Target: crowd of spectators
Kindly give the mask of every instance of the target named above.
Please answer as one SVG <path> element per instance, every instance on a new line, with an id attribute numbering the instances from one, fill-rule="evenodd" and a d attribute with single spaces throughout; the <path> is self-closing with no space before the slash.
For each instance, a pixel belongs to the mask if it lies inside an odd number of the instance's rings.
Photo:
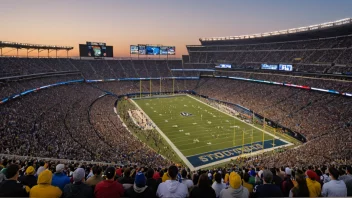
<path id="1" fill-rule="evenodd" d="M 39 95 L 35 93 L 7 103 L 2 105 L 1 110 L 0 126 L 1 140 L 0 145 L 1 153 L 15 155 L 48 157 L 62 159 L 73 159 L 115 162 L 118 163 L 157 164 L 163 165 L 169 162 L 141 142 L 124 128 L 114 112 L 113 106 L 116 98 L 110 97 L 106 103 L 99 101 L 93 103 L 96 99 L 104 93 L 98 89 L 86 84 L 75 84 L 42 90 Z"/>
<path id="2" fill-rule="evenodd" d="M 46 161 L 30 158 L 21 160 L 2 158 L 0 165 L 0 197 L 72 197 L 105 198 L 114 197 L 147 198 L 166 198 L 170 197 L 187 198 L 220 198 L 241 197 L 245 198 L 266 197 L 341 197 L 352 196 L 352 170 L 351 166 L 334 165 L 330 166 L 274 166 L 269 168 L 252 160 L 250 165 L 230 165 L 226 167 L 191 171 L 186 168 L 174 165 L 160 167 L 154 166 L 120 165 L 105 165 L 90 163 L 60 162 Z"/>
<path id="3" fill-rule="evenodd" d="M 284 42 L 259 44 L 212 46 L 188 46 L 189 57 L 185 65 L 193 65 L 197 66 L 200 63 L 206 64 L 213 63 L 212 68 L 216 64 L 223 62 L 232 64 L 233 68 L 240 69 L 260 69 L 260 64 L 264 63 L 275 64 L 294 64 L 294 71 L 317 73 L 326 73 L 349 74 L 352 66 L 352 60 L 351 58 L 352 52 L 351 48 L 352 44 L 352 36 L 345 36 L 343 37 L 308 40 L 292 41 Z M 347 68 L 345 69 L 341 69 L 341 65 Z"/>
<path id="4" fill-rule="evenodd" d="M 183 69 L 182 60 L 83 60 L 64 58 L 20 58 L 0 57 L 0 77 L 6 77 L 23 76 L 35 74 L 43 74 L 53 72 L 59 73 L 62 72 L 71 72 L 78 71 L 87 79 L 101 79 L 147 77 L 171 77 L 172 75 L 171 69 Z"/>
<path id="5" fill-rule="evenodd" d="M 137 178 L 151 181 L 149 166 L 160 173 L 171 171 L 162 169 L 173 162 L 159 154 L 158 150 L 152 149 L 143 143 L 126 128 L 116 114 L 113 106 L 116 98 L 112 96 L 100 97 L 107 91 L 117 95 L 142 92 L 171 92 L 175 90 L 194 90 L 200 94 L 246 107 L 285 127 L 289 128 L 305 136 L 308 142 L 297 148 L 270 155 L 259 155 L 246 161 L 247 168 L 260 164 L 267 167 L 284 166 L 296 167 L 296 172 L 310 164 L 333 166 L 352 163 L 351 153 L 352 139 L 351 119 L 352 105 L 348 97 L 287 87 L 225 79 L 203 78 L 199 80 L 179 80 L 143 81 L 140 88 L 140 81 L 123 81 L 92 84 L 82 83 L 55 87 L 39 91 L 0 105 L 0 153 L 12 155 L 44 157 L 71 160 L 80 160 L 111 163 L 132 166 L 131 177 L 117 180 L 122 184 L 122 180 L 128 180 L 133 187 L 127 189 L 126 185 L 122 185 L 123 192 L 121 196 L 128 196 L 146 189 L 142 186 L 134 188 L 133 183 Z M 261 60 L 270 61 L 274 60 L 285 61 L 302 56 L 308 57 L 297 63 L 297 70 L 327 73 L 351 71 L 350 61 L 351 49 L 351 37 L 340 39 L 315 40 L 306 43 L 294 42 L 240 46 L 208 47 L 214 50 L 233 50 L 231 53 L 190 52 L 190 64 L 184 64 L 179 60 L 92 60 L 0 58 L 0 71 L 4 71 L 2 77 L 50 72 L 71 71 L 80 70 L 80 74 L 0 82 L 0 99 L 23 91 L 58 82 L 79 79 L 96 79 L 144 77 L 197 76 L 198 72 L 171 72 L 171 69 L 213 68 L 212 60 L 234 60 L 242 68 L 259 69 Z M 339 80 L 307 78 L 285 75 L 271 75 L 259 73 L 235 72 L 233 76 L 289 83 L 348 92 L 352 92 L 352 82 Z M 20 165 L 20 176 L 26 175 L 26 185 L 30 187 L 51 184 L 51 177 L 66 174 L 72 178 L 76 169 L 78 175 L 82 175 L 80 167 L 93 169 L 91 165 L 66 164 L 62 171 L 54 170 L 55 164 L 44 167 L 52 171 L 45 171 L 41 178 L 38 173 L 34 182 L 31 168 L 26 171 L 34 162 L 17 160 L 2 165 L 6 167 L 14 163 Z M 187 195 L 194 197 L 211 196 L 213 192 L 207 182 L 210 178 L 198 173 L 192 185 L 199 184 L 193 191 L 189 191 L 191 184 L 187 181 Z M 219 176 L 213 175 L 212 180 L 218 178 L 213 187 L 216 197 L 226 197 L 230 194 L 240 191 L 246 195 L 243 189 L 239 190 L 238 184 L 228 184 L 230 190 L 224 191 L 218 190 L 229 182 L 221 182 L 228 170 L 222 170 L 220 182 Z M 115 177 L 106 165 L 102 169 L 108 179 L 102 186 L 120 186 L 113 182 Z M 247 189 L 248 196 L 264 196 L 259 188 L 251 187 L 255 190 Z M 85 188 L 69 184 L 60 187 L 56 194 L 65 193 L 65 189 Z M 165 186 L 170 185 L 172 189 L 185 188 L 174 182 L 165 182 Z M 185 180 L 194 174 L 180 169 L 180 173 Z M 163 197 L 164 191 L 154 188 L 153 196 Z M 318 195 L 329 195 L 323 186 Z M 22 181 L 18 175 L 10 175 L 9 178 Z M 242 177 L 246 182 L 246 170 L 242 168 Z M 76 182 L 80 184 L 86 179 L 80 176 Z M 280 193 L 302 193 L 296 190 L 286 191 Z M 303 183 L 301 177 L 292 177 L 299 183 Z M 35 172 L 40 169 L 40 162 L 36 162 Z M 240 174 L 232 177 L 237 181 L 241 179 Z M 149 136 L 158 145 L 157 137 Z M 229 75 L 218 71 L 218 75 Z M 260 175 L 257 180 L 264 182 Z M 334 66 L 329 63 L 344 64 Z M 98 177 L 94 180 L 101 181 Z M 240 183 L 245 187 L 245 182 Z"/>

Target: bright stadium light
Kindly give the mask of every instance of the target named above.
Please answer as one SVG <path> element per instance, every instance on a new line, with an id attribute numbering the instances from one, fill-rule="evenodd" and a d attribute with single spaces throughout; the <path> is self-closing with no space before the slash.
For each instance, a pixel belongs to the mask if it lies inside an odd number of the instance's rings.
<path id="1" fill-rule="evenodd" d="M 209 41 L 228 40 L 234 40 L 251 38 L 255 38 L 271 36 L 285 34 L 289 34 L 314 30 L 318 29 L 331 27 L 333 26 L 342 25 L 350 23 L 352 23 L 352 18 L 344 18 L 346 19 L 342 19 L 331 22 L 329 22 L 318 24 L 302 27 L 297 28 L 293 28 L 285 30 L 276 31 L 263 33 L 259 34 L 243 35 L 238 36 L 218 37 L 200 38 L 201 41 Z"/>

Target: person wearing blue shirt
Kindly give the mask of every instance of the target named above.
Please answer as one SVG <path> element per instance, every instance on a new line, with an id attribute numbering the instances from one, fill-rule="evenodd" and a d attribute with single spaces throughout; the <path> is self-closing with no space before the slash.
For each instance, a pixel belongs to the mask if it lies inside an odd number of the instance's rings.
<path id="1" fill-rule="evenodd" d="M 51 184 L 60 188 L 62 192 L 64 189 L 65 185 L 70 183 L 70 178 L 63 173 L 65 166 L 64 164 L 58 164 L 56 167 L 56 171 L 54 175 L 53 174 L 52 182 Z"/>
<path id="2" fill-rule="evenodd" d="M 338 180 L 339 174 L 338 170 L 334 168 L 329 168 L 329 173 L 331 180 L 323 185 L 322 192 L 322 196 L 327 197 L 347 197 L 347 189 L 346 185 L 343 180 Z"/>

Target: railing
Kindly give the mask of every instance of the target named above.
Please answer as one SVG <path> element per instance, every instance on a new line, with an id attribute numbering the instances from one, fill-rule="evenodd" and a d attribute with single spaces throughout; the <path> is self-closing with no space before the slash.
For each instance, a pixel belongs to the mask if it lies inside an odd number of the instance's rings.
<path id="1" fill-rule="evenodd" d="M 4 157 L 8 159 L 23 160 L 33 159 L 47 161 L 54 161 L 62 163 L 69 163 L 73 162 L 78 163 L 95 164 L 104 165 L 123 165 L 120 163 L 114 163 L 98 162 L 78 160 L 61 159 L 55 158 L 47 158 L 43 157 L 27 156 L 23 156 L 7 154 L 0 154 L 1 159 L 2 158 Z"/>

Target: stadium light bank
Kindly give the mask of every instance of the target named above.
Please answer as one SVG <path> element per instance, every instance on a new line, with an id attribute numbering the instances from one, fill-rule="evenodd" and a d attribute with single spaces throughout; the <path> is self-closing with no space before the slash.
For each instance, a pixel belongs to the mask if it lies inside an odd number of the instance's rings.
<path id="1" fill-rule="evenodd" d="M 271 36 L 287 34 L 310 31 L 320 29 L 327 28 L 335 26 L 343 25 L 347 24 L 352 23 L 352 18 L 344 18 L 346 19 L 341 19 L 336 21 L 323 23 L 304 27 L 295 28 L 284 30 L 262 33 L 247 35 L 233 36 L 219 37 L 215 37 L 201 38 L 198 40 L 203 41 L 210 41 L 229 40 L 249 39 L 252 38 L 259 38 Z"/>

